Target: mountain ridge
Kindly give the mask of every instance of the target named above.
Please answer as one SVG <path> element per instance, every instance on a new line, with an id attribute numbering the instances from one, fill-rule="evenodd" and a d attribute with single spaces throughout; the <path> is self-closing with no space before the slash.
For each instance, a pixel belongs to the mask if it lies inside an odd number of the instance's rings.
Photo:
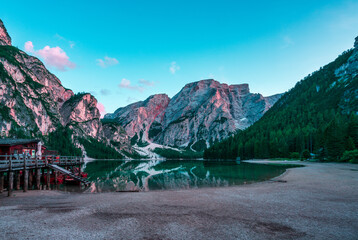
<path id="1" fill-rule="evenodd" d="M 205 79 L 199 81 L 188 83 L 171 99 L 165 94 L 152 95 L 145 100 L 117 109 L 114 113 L 105 115 L 104 119 L 116 119 L 126 130 L 128 134 L 132 139 L 132 143 L 141 142 L 150 142 L 173 147 L 186 147 L 196 151 L 200 151 L 211 145 L 213 142 L 224 139 L 239 129 L 246 128 L 259 119 L 279 98 L 282 94 L 278 94 L 268 97 L 264 97 L 260 94 L 256 94 L 250 93 L 249 84 L 239 84 L 229 85 L 225 83 L 221 83 L 213 79 Z M 153 99 L 159 99 L 163 104 L 146 106 Z M 141 122 L 144 107 L 146 109 L 144 114 L 146 121 Z M 159 112 L 154 112 L 154 109 L 159 109 Z M 147 120 L 149 116 L 149 123 Z"/>

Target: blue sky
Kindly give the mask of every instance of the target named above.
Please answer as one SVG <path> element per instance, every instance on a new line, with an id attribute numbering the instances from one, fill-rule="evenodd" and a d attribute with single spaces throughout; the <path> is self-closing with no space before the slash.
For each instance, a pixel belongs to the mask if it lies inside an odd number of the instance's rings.
<path id="1" fill-rule="evenodd" d="M 343 51 L 353 47 L 354 38 L 358 35 L 358 1 L 352 1 L 307 0 L 293 1 L 173 1 L 105 1 L 53 1 L 9 1 L 1 4 L 0 15 L 12 38 L 14 46 L 27 51 L 43 60 L 50 71 L 59 77 L 64 86 L 76 92 L 84 91 L 93 93 L 100 103 L 104 105 L 106 112 L 112 112 L 117 108 L 139 100 L 143 100 L 153 94 L 166 92 L 171 98 L 187 83 L 202 79 L 211 78 L 230 84 L 248 83 L 252 92 L 259 92 L 266 96 L 287 91 L 306 75 L 333 60 Z"/>

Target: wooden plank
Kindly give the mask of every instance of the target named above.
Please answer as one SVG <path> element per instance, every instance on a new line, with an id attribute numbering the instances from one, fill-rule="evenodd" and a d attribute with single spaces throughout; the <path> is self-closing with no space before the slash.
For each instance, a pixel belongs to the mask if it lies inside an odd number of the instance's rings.
<path id="1" fill-rule="evenodd" d="M 91 183 L 87 180 L 79 176 L 78 176 L 71 172 L 63 168 L 56 165 L 50 164 L 49 167 L 53 169 L 63 173 L 65 175 L 67 175 L 73 178 L 78 181 L 82 182 L 86 184 L 87 184 Z"/>

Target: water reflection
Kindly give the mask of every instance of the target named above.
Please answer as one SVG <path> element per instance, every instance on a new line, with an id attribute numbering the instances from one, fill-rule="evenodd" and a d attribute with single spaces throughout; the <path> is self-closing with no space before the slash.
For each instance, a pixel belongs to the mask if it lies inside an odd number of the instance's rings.
<path id="1" fill-rule="evenodd" d="M 184 189 L 206 187 L 219 187 L 236 185 L 266 180 L 282 174 L 287 167 L 293 167 L 293 165 L 281 165 L 263 164 L 243 163 L 239 164 L 234 161 L 221 162 L 217 161 L 199 161 L 193 160 L 163 161 L 159 160 L 137 161 L 127 161 L 119 160 L 117 161 L 97 160 L 86 164 L 84 171 L 88 173 L 88 179 L 93 182 L 87 192 L 94 192 L 123 191 L 143 191 L 173 189 Z"/>

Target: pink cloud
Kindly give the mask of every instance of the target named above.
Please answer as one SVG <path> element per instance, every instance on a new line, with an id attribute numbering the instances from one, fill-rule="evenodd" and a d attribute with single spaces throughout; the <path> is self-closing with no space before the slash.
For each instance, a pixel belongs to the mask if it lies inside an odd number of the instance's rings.
<path id="1" fill-rule="evenodd" d="M 61 71 L 67 71 L 68 69 L 72 69 L 76 67 L 76 64 L 70 61 L 69 58 L 65 52 L 59 47 L 54 47 L 46 46 L 42 49 L 38 50 L 34 50 L 33 42 L 29 41 L 25 43 L 25 49 L 26 51 L 34 54 L 42 58 L 46 64 L 57 69 Z"/>
<path id="2" fill-rule="evenodd" d="M 105 108 L 103 104 L 99 102 L 97 102 L 97 107 L 101 115 L 101 118 L 103 118 L 106 113 L 106 112 Z"/>
<path id="3" fill-rule="evenodd" d="M 34 53 L 34 49 L 33 44 L 31 41 L 29 41 L 25 43 L 25 51 L 32 53 Z"/>

